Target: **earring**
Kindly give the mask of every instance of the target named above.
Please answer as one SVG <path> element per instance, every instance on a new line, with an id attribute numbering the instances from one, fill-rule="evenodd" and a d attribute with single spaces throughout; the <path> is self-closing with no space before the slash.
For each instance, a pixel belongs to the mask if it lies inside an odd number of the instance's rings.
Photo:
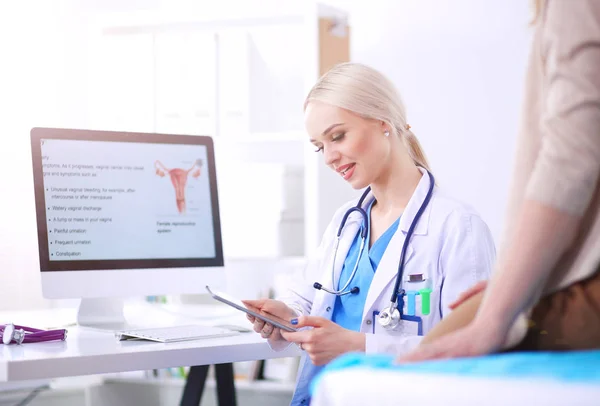
<path id="1" fill-rule="evenodd" d="M 387 137 L 389 137 L 390 133 L 387 129 L 385 132 L 384 130 L 384 135 Z"/>

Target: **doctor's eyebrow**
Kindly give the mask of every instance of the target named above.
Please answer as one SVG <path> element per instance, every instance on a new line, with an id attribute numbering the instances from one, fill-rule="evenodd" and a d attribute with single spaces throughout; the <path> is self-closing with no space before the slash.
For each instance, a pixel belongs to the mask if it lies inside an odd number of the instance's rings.
<path id="1" fill-rule="evenodd" d="M 335 128 L 339 126 L 344 125 L 344 123 L 337 123 L 331 125 L 325 130 L 322 132 L 321 136 L 325 136 Z M 311 143 L 315 143 L 319 141 L 316 140 L 311 138 L 310 141 Z"/>

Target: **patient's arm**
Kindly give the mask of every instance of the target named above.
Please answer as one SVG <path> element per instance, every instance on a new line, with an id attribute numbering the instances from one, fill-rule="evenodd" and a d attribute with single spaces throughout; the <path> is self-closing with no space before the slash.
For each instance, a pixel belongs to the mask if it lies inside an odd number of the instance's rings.
<path id="1" fill-rule="evenodd" d="M 437 325 L 432 328 L 426 337 L 421 342 L 426 344 L 441 336 L 465 326 L 473 319 L 478 308 L 484 291 L 488 283 L 486 279 L 477 283 L 459 295 L 458 299 L 449 305 L 450 310 L 454 310 L 460 308 L 459 312 L 454 311 L 444 318 L 445 322 Z"/>
<path id="2" fill-rule="evenodd" d="M 503 347 L 507 348 L 515 344 L 524 336 L 527 323 L 523 311 L 529 308 L 537 301 L 550 273 L 561 255 L 573 242 L 578 223 L 578 218 L 529 199 L 524 205 L 518 223 L 518 227 L 509 247 L 486 289 L 464 302 L 435 326 L 423 340 L 420 345 L 427 344 L 442 336 L 467 326 L 475 319 L 482 325 L 488 325 L 496 330 L 506 332 L 507 336 Z M 558 234 L 555 230 L 562 230 Z"/>
<path id="3" fill-rule="evenodd" d="M 420 345 L 425 345 L 444 335 L 457 330 L 468 325 L 474 318 L 477 312 L 485 291 L 481 291 L 464 301 L 438 324 L 434 326 L 422 340 Z"/>

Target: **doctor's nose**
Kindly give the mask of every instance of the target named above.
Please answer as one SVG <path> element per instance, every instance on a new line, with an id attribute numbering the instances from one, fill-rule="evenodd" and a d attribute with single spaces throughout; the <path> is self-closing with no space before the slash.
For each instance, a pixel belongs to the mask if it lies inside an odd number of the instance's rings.
<path id="1" fill-rule="evenodd" d="M 335 148 L 329 147 L 324 147 L 323 151 L 324 155 L 325 164 L 333 168 L 334 164 L 340 160 L 341 155 Z"/>

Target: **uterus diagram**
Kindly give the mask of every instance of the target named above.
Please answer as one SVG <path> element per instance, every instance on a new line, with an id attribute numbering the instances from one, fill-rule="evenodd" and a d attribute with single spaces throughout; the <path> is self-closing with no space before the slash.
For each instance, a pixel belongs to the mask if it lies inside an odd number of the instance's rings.
<path id="1" fill-rule="evenodd" d="M 185 189 L 187 184 L 188 178 L 191 175 L 195 180 L 201 175 L 202 159 L 197 159 L 189 169 L 175 168 L 170 169 L 163 165 L 159 160 L 155 161 L 155 165 L 156 175 L 163 177 L 169 175 L 175 191 L 177 209 L 180 214 L 184 214 L 186 211 L 186 204 Z"/>

